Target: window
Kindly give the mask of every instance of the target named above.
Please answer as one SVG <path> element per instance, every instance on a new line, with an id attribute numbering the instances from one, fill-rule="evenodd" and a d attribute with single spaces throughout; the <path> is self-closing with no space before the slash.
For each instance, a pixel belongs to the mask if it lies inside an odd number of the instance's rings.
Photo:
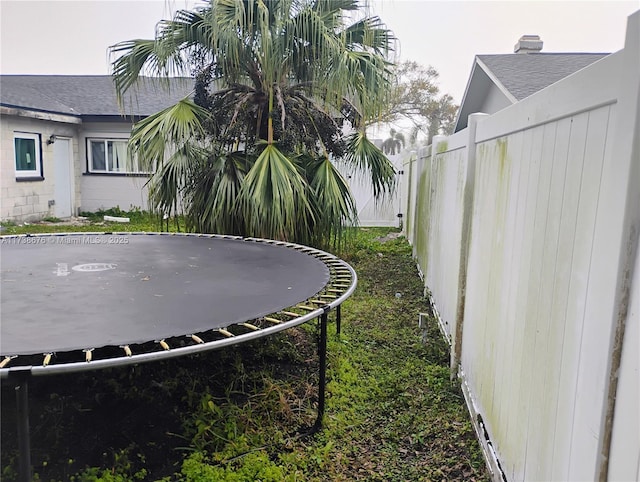
<path id="1" fill-rule="evenodd" d="M 42 169 L 40 145 L 40 136 L 37 134 L 15 132 L 14 135 L 14 144 L 15 162 L 16 178 L 42 178 Z"/>
<path id="2" fill-rule="evenodd" d="M 87 139 L 88 149 L 89 171 L 97 173 L 142 173 L 137 166 L 137 161 L 129 165 L 127 159 L 128 155 L 126 139 Z"/>

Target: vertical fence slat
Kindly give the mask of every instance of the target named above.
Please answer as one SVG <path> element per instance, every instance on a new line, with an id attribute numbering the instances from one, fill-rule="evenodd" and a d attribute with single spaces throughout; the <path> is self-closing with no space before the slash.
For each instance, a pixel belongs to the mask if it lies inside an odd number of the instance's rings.
<path id="1" fill-rule="evenodd" d="M 544 428 L 541 418 L 542 407 L 545 402 L 545 395 L 543 391 L 544 377 L 544 358 L 546 354 L 548 331 L 548 319 L 541 314 L 549 294 L 549 259 L 553 234 L 553 219 L 550 219 L 549 212 L 552 208 L 552 195 L 553 176 L 559 166 L 554 164 L 554 151 L 556 143 L 557 122 L 544 125 L 541 143 L 537 150 L 540 157 L 541 171 L 537 188 L 537 199 L 534 223 L 533 259 L 529 275 L 531 279 L 526 312 L 527 324 L 531 329 L 529 340 L 525 340 L 530 358 L 522 377 L 529 382 L 527 435 L 526 440 L 525 479 L 535 480 L 541 468 L 537 450 L 540 439 L 545 434 L 540 431 Z"/>
<path id="2" fill-rule="evenodd" d="M 520 205 L 520 185 L 521 173 L 525 168 L 520 161 L 524 142 L 524 134 L 520 132 L 511 137 L 510 143 L 504 145 L 503 161 L 504 165 L 499 167 L 499 175 L 503 178 L 501 185 L 503 204 L 504 219 L 501 230 L 501 234 L 503 249 L 499 259 L 502 273 L 498 279 L 502 280 L 496 287 L 499 291 L 500 304 L 495 333 L 497 334 L 496 346 L 501 348 L 496 349 L 496 368 L 491 408 L 492 414 L 491 418 L 495 424 L 493 428 L 497 439 L 502 439 L 508 436 L 509 430 L 508 424 L 509 408 L 512 391 L 511 383 L 513 368 L 513 333 L 515 326 L 510 315 L 513 311 L 513 300 L 518 278 L 518 271 L 513 269 L 514 261 L 520 258 L 513 258 L 518 244 L 514 241 L 519 234 L 515 228 L 518 221 L 518 213 Z"/>
<path id="3" fill-rule="evenodd" d="M 527 257 L 525 248 L 526 242 L 525 229 L 528 219 L 530 207 L 527 203 L 531 172 L 530 152 L 533 139 L 533 132 L 529 130 L 522 133 L 522 144 L 518 158 L 520 166 L 520 173 L 517 191 L 519 193 L 516 212 L 516 221 L 514 225 L 514 251 L 511 259 L 512 267 L 512 280 L 509 287 L 509 302 L 510 308 L 507 315 L 511 328 L 508 334 L 511 355 L 508 361 L 509 369 L 509 376 L 506 381 L 508 393 L 505 398 L 506 425 L 504 429 L 507 434 L 513 433 L 521 424 L 517 394 L 514 389 L 520 383 L 521 377 L 520 369 L 522 361 L 522 351 L 524 324 L 515 322 L 518 318 L 520 313 L 520 302 L 526 292 L 525 280 L 518 276 L 523 266 L 527 267 L 531 259 Z M 500 448 L 503 464 L 503 468 L 510 480 L 516 480 L 516 474 L 521 473 L 522 467 L 518 461 L 522 460 L 520 453 L 521 448 L 516 444 L 508 444 Z"/>
<path id="4" fill-rule="evenodd" d="M 603 398 L 591 390 L 602 390 L 601 384 L 604 380 L 607 354 L 602 348 L 603 334 L 609 332 L 589 322 L 590 317 L 587 307 L 589 303 L 589 284 L 604 273 L 592 270 L 594 255 L 601 255 L 605 253 L 596 253 L 593 248 L 597 209 L 599 200 L 607 128 L 610 108 L 606 106 L 589 113 L 589 124 L 585 147 L 585 160 L 582 180 L 584 193 L 581 197 L 582 215 L 582 225 L 576 240 L 582 251 L 583 261 L 580 265 L 582 278 L 582 292 L 578 294 L 581 304 L 576 314 L 580 337 L 576 340 L 578 353 L 577 368 L 571 383 L 575 391 L 571 412 L 573 420 L 569 470 L 568 477 L 575 480 L 593 480 L 596 476 L 597 448 L 600 426 L 599 417 L 602 411 Z M 595 454 L 588 461 L 581 454 Z M 596 343 L 595 350 L 587 349 L 592 343 Z M 602 325 L 608 324 L 604 318 Z M 597 301 L 602 304 L 603 299 Z"/>
<path id="5" fill-rule="evenodd" d="M 558 122 L 552 164 L 554 168 L 552 179 L 548 216 L 549 231 L 546 239 L 544 261 L 546 265 L 545 271 L 549 279 L 553 279 L 553 283 L 547 283 L 544 297 L 541 301 L 539 315 L 545 326 L 546 336 L 544 342 L 545 348 L 538 360 L 538 365 L 542 370 L 542 382 L 540 408 L 537 412 L 538 435 L 534 441 L 533 448 L 537 462 L 532 473 L 527 472 L 531 478 L 542 480 L 553 480 L 551 461 L 553 453 L 553 442 L 556 410 L 555 403 L 558 387 L 554 375 L 558 371 L 559 355 L 561 351 L 562 318 L 553 315 L 558 290 L 562 291 L 566 281 L 559 272 L 568 273 L 562 267 L 566 265 L 566 258 L 562 257 L 561 233 L 563 216 L 565 207 L 564 200 L 568 182 L 572 183 L 574 179 L 567 179 L 568 167 L 568 154 L 572 119 L 566 118 Z"/>

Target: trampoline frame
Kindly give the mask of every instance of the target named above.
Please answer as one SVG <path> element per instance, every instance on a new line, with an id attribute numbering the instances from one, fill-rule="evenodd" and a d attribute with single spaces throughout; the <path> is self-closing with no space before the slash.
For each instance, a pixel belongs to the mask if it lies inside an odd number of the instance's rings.
<path id="1" fill-rule="evenodd" d="M 0 380 L 12 380 L 16 388 L 20 480 L 31 480 L 31 468 L 28 414 L 28 382 L 33 377 L 69 373 L 133 365 L 211 351 L 265 337 L 297 326 L 314 319 L 320 319 L 318 340 L 319 372 L 317 417 L 312 432 L 321 429 L 325 407 L 327 326 L 329 312 L 336 309 L 336 331 L 339 336 L 341 328 L 341 317 L 340 306 L 354 291 L 357 285 L 356 271 L 347 263 L 334 255 L 318 249 L 294 243 L 258 238 L 210 234 L 131 232 L 75 232 L 70 233 L 52 233 L 0 236 L 0 239 L 63 236 L 123 235 L 142 236 L 185 236 L 236 240 L 244 242 L 263 243 L 285 247 L 313 256 L 322 261 L 329 271 L 329 280 L 321 290 L 313 296 L 290 307 L 269 315 L 201 333 L 185 334 L 192 344 L 173 348 L 164 340 L 156 340 L 156 349 L 142 353 L 134 353 L 128 345 L 122 347 L 122 355 L 117 357 L 93 359 L 93 347 L 82 350 L 70 350 L 64 353 L 84 352 L 84 360 L 57 364 L 51 363 L 54 353 L 44 353 L 42 365 L 10 365 L 18 357 L 6 354 L 0 362 Z M 239 326 L 247 332 L 234 334 L 231 330 Z M 276 316 L 287 318 L 281 321 Z M 172 337 L 169 341 L 180 337 Z"/>

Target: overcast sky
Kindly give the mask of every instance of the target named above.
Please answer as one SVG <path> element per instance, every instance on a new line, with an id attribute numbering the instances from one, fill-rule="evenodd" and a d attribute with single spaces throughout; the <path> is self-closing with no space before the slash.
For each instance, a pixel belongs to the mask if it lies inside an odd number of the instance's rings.
<path id="1" fill-rule="evenodd" d="M 470 1 L 378 0 L 371 3 L 373 9 L 394 32 L 400 43 L 400 60 L 412 60 L 435 67 L 441 73 L 439 85 L 442 91 L 450 93 L 458 103 L 462 98 L 475 54 L 512 53 L 514 45 L 522 34 L 537 34 L 542 37 L 545 52 L 615 52 L 623 47 L 627 16 L 640 8 L 639 0 L 613 1 Z M 176 9 L 194 6 L 195 0 L 53 0 L 43 1 L 21 0 L 0 0 L 0 74 L 109 74 L 108 46 L 123 40 L 153 37 L 157 20 L 170 17 Z"/>

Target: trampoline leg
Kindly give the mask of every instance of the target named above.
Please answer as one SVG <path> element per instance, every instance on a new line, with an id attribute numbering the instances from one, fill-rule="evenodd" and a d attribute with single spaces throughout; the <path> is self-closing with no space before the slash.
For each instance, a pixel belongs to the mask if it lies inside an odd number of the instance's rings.
<path id="1" fill-rule="evenodd" d="M 319 359 L 319 378 L 318 399 L 317 418 L 314 427 L 314 431 L 320 430 L 322 426 L 325 408 L 326 367 L 327 343 L 327 322 L 328 316 L 325 311 L 320 318 L 320 336 L 318 345 Z"/>
<path id="2" fill-rule="evenodd" d="M 31 462 L 30 445 L 29 428 L 28 405 L 28 385 L 27 376 L 22 376 L 17 382 L 16 388 L 17 414 L 17 427 L 18 437 L 19 459 L 19 480 L 22 482 L 31 482 Z"/>
<path id="3" fill-rule="evenodd" d="M 338 305 L 336 309 L 336 332 L 339 336 L 341 333 L 341 305 Z"/>

